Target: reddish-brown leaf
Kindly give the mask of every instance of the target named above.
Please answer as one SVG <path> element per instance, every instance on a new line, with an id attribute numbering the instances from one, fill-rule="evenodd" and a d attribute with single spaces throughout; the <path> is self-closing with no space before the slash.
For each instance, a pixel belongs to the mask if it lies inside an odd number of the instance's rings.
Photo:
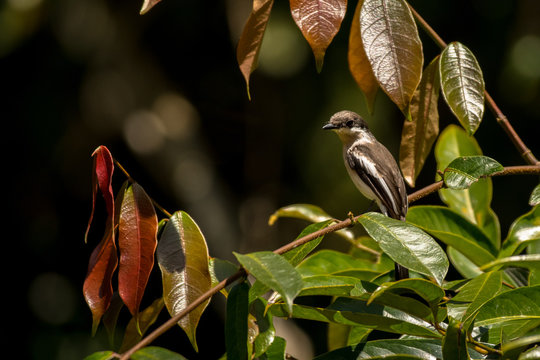
<path id="1" fill-rule="evenodd" d="M 371 68 L 371 65 L 366 55 L 363 44 L 360 32 L 360 20 L 359 22 L 360 10 L 364 1 L 365 0 L 359 0 L 357 4 L 351 27 L 349 38 L 348 58 L 349 68 L 351 73 L 356 82 L 366 97 L 366 101 L 370 112 L 372 112 L 376 96 L 379 86 Z"/>
<path id="2" fill-rule="evenodd" d="M 93 218 L 98 188 L 104 198 L 109 220 L 113 219 L 114 215 L 114 197 L 112 187 L 112 177 L 114 169 L 113 159 L 109 150 L 105 146 L 101 146 L 96 149 L 92 155 L 93 159 L 92 186 L 92 208 L 89 220 L 85 234 L 85 241 L 86 243 L 88 234 Z"/>
<path id="3" fill-rule="evenodd" d="M 83 287 L 83 291 L 85 299 L 92 313 L 93 319 L 92 333 L 95 334 L 101 318 L 110 305 L 113 292 L 112 285 L 112 279 L 113 273 L 116 268 L 118 261 L 111 223 L 109 222 L 106 233 L 102 240 L 94 250 L 90 257 L 87 275 Z"/>
<path id="4" fill-rule="evenodd" d="M 290 4 L 292 16 L 303 35 L 310 45 L 313 51 L 316 60 L 317 72 L 321 71 L 326 50 L 339 30 L 342 21 L 345 15 L 347 3 L 347 0 L 290 0 Z"/>
<path id="5" fill-rule="evenodd" d="M 274 0 L 254 0 L 252 11 L 246 24 L 245 25 L 237 47 L 237 62 L 246 82 L 248 97 L 250 97 L 249 86 L 249 79 L 251 74 L 255 69 L 257 65 L 258 57 L 264 34 L 268 21 Z"/>
<path id="6" fill-rule="evenodd" d="M 149 11 L 154 6 L 162 0 L 144 0 L 143 6 L 142 7 L 140 11 L 140 14 L 143 15 Z"/>
<path id="7" fill-rule="evenodd" d="M 423 67 L 423 59 L 422 46 L 414 19 L 405 0 L 365 0 L 360 13 L 360 29 L 365 51 L 377 80 L 381 88 L 409 119 L 408 107 L 414 92 L 420 81 Z"/>
<path id="8" fill-rule="evenodd" d="M 120 212 L 119 227 L 119 238 L 120 260 L 118 279 L 119 294 L 132 315 L 136 317 L 154 262 L 154 255 L 157 244 L 157 230 L 158 226 L 157 217 L 151 200 L 140 185 L 135 183 L 125 190 Z"/>
<path id="9" fill-rule="evenodd" d="M 421 81 L 413 96 L 410 106 L 410 110 L 412 121 L 405 121 L 403 126 L 400 150 L 400 166 L 405 180 L 411 187 L 415 187 L 415 181 L 423 166 L 439 133 L 439 117 L 437 108 L 440 89 L 440 82 L 438 70 L 438 66 L 439 57 L 436 57 L 426 68 L 423 73 Z"/>

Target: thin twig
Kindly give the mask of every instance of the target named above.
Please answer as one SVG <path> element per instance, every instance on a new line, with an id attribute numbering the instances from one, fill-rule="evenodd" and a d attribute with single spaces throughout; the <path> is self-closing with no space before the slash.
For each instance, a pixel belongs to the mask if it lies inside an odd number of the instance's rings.
<path id="1" fill-rule="evenodd" d="M 128 179 L 128 181 L 132 183 L 136 183 L 136 182 L 122 165 L 115 159 L 114 162 L 117 167 L 121 170 Z M 173 215 L 169 212 L 158 203 L 152 198 L 150 196 L 150 199 L 155 207 L 159 209 L 165 216 L 170 217 Z"/>
<path id="2" fill-rule="evenodd" d="M 488 107 L 494 115 L 498 123 L 502 128 L 510 139 L 524 160 L 531 165 L 540 165 L 540 163 L 529 148 L 525 144 L 521 139 L 510 123 L 507 117 L 503 113 L 493 99 L 489 93 L 485 90 L 484 93 L 486 102 Z M 437 33 L 420 15 L 409 3 L 408 5 L 410 10 L 417 22 L 439 47 L 442 49 L 446 48 L 447 44 Z"/>
<path id="3" fill-rule="evenodd" d="M 242 277 L 246 276 L 246 270 L 241 269 L 203 294 L 179 313 L 172 317 L 130 349 L 120 356 L 120 360 L 127 360 L 134 353 L 138 350 L 148 345 L 161 335 L 178 323 L 178 321 L 221 290 Z M 295 240 L 275 250 L 274 253 L 278 254 L 282 254 L 319 237 L 335 231 L 349 227 L 357 221 L 362 215 L 359 215 L 352 218 L 348 218 Z M 497 173 L 491 175 L 496 176 L 535 174 L 540 175 L 540 166 L 514 166 L 504 168 L 504 170 Z M 424 188 L 408 196 L 409 203 L 416 201 L 436 191 L 442 187 L 442 180 Z"/>

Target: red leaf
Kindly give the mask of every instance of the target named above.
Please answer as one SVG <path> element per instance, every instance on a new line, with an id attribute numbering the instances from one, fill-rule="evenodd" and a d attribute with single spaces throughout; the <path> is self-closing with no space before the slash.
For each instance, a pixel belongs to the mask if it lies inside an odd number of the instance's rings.
<path id="1" fill-rule="evenodd" d="M 157 244 L 157 230 L 158 226 L 157 217 L 151 200 L 140 185 L 136 183 L 126 189 L 120 210 L 119 231 L 120 264 L 119 269 L 119 294 L 133 316 L 137 315 L 140 303 L 154 263 L 154 254 Z"/>
<path id="2" fill-rule="evenodd" d="M 290 0 L 290 4 L 292 16 L 305 38 L 312 48 L 316 61 L 317 71 L 321 71 L 326 50 L 339 30 L 342 21 L 345 15 L 347 2 L 346 0 Z"/>
<path id="3" fill-rule="evenodd" d="M 98 190 L 99 189 L 104 198 L 108 215 L 108 221 L 114 219 L 114 197 L 112 187 L 112 177 L 114 169 L 113 159 L 109 150 L 105 146 L 101 146 L 96 149 L 92 155 L 93 159 L 92 199 L 92 208 L 85 236 L 85 242 L 87 242 L 88 233 L 92 222 L 95 209 L 96 198 Z"/>
<path id="4" fill-rule="evenodd" d="M 251 74 L 257 65 L 257 61 L 263 37 L 268 21 L 274 0 L 254 0 L 252 11 L 248 20 L 245 25 L 237 47 L 237 60 L 241 71 L 245 79 L 248 93 L 248 97 L 250 97 L 249 90 L 249 79 Z"/>
<path id="5" fill-rule="evenodd" d="M 87 275 L 83 287 L 83 291 L 85 299 L 93 315 L 93 320 L 92 333 L 95 334 L 101 318 L 110 304 L 113 292 L 112 285 L 112 276 L 118 262 L 113 234 L 113 229 L 109 222 L 106 233 L 102 240 L 94 250 L 90 257 Z"/>

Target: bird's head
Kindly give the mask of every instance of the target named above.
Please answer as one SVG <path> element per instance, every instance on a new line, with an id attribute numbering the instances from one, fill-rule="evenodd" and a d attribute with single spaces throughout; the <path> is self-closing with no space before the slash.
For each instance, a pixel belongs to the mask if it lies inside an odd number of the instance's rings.
<path id="1" fill-rule="evenodd" d="M 354 112 L 345 110 L 336 113 L 332 116 L 327 124 L 323 126 L 323 130 L 332 130 L 336 132 L 342 141 L 346 144 L 351 143 L 360 138 L 372 135 L 371 134 L 366 121 L 359 115 Z"/>

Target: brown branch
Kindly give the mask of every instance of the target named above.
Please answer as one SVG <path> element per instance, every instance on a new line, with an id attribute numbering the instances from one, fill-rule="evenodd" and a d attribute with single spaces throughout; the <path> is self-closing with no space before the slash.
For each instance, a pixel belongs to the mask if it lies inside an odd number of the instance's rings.
<path id="1" fill-rule="evenodd" d="M 203 294 L 192 303 L 187 306 L 184 310 L 172 317 L 130 349 L 118 357 L 122 360 L 127 360 L 134 353 L 138 350 L 148 345 L 165 332 L 176 325 L 178 321 L 214 295 L 230 284 L 247 275 L 245 269 L 241 269 L 226 279 L 222 281 Z M 327 227 L 297 239 L 275 250 L 274 253 L 278 254 L 282 254 L 319 237 L 348 227 L 357 221 L 362 215 L 340 221 Z M 525 175 L 530 174 L 540 175 L 540 166 L 513 166 L 506 167 L 501 171 L 493 174 L 489 176 Z M 443 186 L 443 182 L 440 181 L 427 186 L 420 190 L 408 196 L 409 203 L 414 202 L 438 190 Z"/>
<path id="2" fill-rule="evenodd" d="M 521 139 L 510 123 L 507 117 L 503 113 L 493 99 L 489 93 L 485 90 L 484 93 L 486 102 L 488 107 L 494 115 L 498 123 L 502 128 L 510 139 L 524 160 L 531 165 L 540 165 L 540 163 L 529 148 L 525 144 Z M 417 22 L 442 50 L 448 45 L 420 15 L 410 4 L 407 4 Z"/>

